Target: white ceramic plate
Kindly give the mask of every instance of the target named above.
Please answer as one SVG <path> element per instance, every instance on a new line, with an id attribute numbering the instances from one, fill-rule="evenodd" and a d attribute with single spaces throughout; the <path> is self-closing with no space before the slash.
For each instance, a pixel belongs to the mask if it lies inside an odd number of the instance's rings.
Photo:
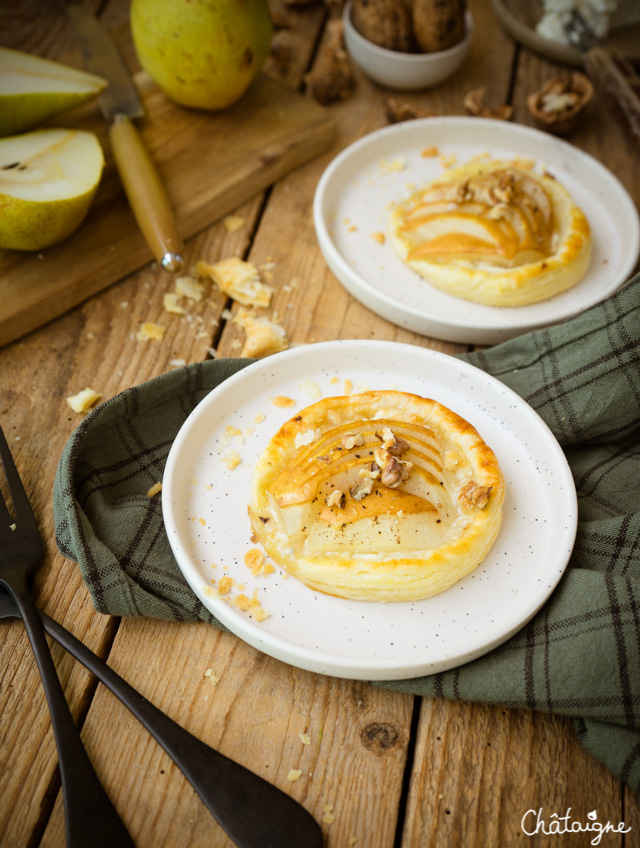
<path id="1" fill-rule="evenodd" d="M 263 652 L 298 667 L 333 676 L 371 680 L 400 679 L 443 671 L 482 655 L 514 634 L 534 615 L 555 588 L 567 564 L 575 538 L 577 514 L 576 495 L 571 473 L 557 441 L 536 413 L 510 389 L 478 369 L 449 356 L 417 347 L 389 342 L 337 341 L 297 348 L 257 361 L 221 384 L 205 398 L 186 420 L 170 451 L 163 480 L 162 505 L 169 540 L 182 573 L 201 602 L 236 635 Z M 397 389 L 435 398 L 471 421 L 496 452 L 507 482 L 503 526 L 491 552 L 477 570 L 442 594 L 424 601 L 386 604 L 343 600 L 313 591 L 278 569 L 268 576 L 254 577 L 244 563 L 245 553 L 253 547 L 247 509 L 253 466 L 277 428 L 320 396 L 342 395 L 351 389 Z M 211 581 L 227 575 L 244 587 L 243 594 L 250 598 L 254 592 L 269 617 L 259 623 L 229 602 L 240 590 L 234 587 L 225 600 L 211 594 Z M 241 463 L 230 471 L 224 459 L 232 449 L 241 457 Z M 278 396 L 293 398 L 295 404 L 287 409 L 273 403 Z M 243 433 L 230 439 L 229 426 Z"/>
<path id="2" fill-rule="evenodd" d="M 319 246 L 330 269 L 349 292 L 372 311 L 404 328 L 432 337 L 468 344 L 493 344 L 574 316 L 609 296 L 631 276 L 640 250 L 640 222 L 635 205 L 619 181 L 593 158 L 565 142 L 541 131 L 505 122 L 478 118 L 450 117 L 415 120 L 383 128 L 355 142 L 334 159 L 321 178 L 314 198 L 314 220 Z M 562 182 L 588 217 L 593 233 L 593 254 L 587 274 L 575 288 L 545 302 L 517 308 L 500 308 L 480 305 L 440 292 L 400 261 L 389 240 L 379 245 L 372 233 L 387 232 L 387 221 L 391 205 L 409 196 L 410 192 L 440 175 L 444 171 L 440 157 L 423 157 L 420 152 L 435 146 L 442 156 L 454 157 L 460 165 L 488 151 L 494 159 L 533 158 L 538 168 L 550 171 Z"/>

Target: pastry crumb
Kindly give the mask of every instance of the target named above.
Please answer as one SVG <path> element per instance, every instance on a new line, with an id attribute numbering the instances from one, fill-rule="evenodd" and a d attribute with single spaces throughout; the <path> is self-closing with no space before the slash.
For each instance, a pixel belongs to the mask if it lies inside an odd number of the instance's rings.
<path id="1" fill-rule="evenodd" d="M 250 599 L 245 594 L 238 594 L 234 600 L 235 607 L 236 606 L 243 611 L 246 612 L 258 622 L 260 622 L 271 616 L 270 613 L 263 609 L 257 597 L 257 588 Z"/>
<path id="2" fill-rule="evenodd" d="M 273 400 L 273 405 L 280 408 L 286 408 L 295 406 L 296 402 L 295 400 L 287 396 L 278 395 Z"/>
<path id="3" fill-rule="evenodd" d="M 233 585 L 233 579 L 227 575 L 221 578 L 218 583 L 218 593 L 221 595 L 225 595 L 229 593 Z"/>
<path id="4" fill-rule="evenodd" d="M 203 298 L 204 286 L 191 276 L 185 276 L 176 278 L 175 291 L 178 296 L 182 296 L 194 301 L 199 301 Z"/>
<path id="5" fill-rule="evenodd" d="M 180 296 L 175 292 L 168 292 L 163 295 L 163 307 L 165 311 L 174 314 L 182 315 L 186 314 L 186 310 L 179 304 Z"/>
<path id="6" fill-rule="evenodd" d="M 242 228 L 246 222 L 245 218 L 235 215 L 229 215 L 224 218 L 224 226 L 228 232 L 234 232 Z"/>
<path id="7" fill-rule="evenodd" d="M 150 322 L 146 322 L 141 325 L 140 329 L 136 334 L 136 339 L 139 341 L 145 341 L 150 340 L 161 341 L 163 338 L 167 328 L 165 326 Z"/>
<path id="8" fill-rule="evenodd" d="M 209 679 L 212 685 L 215 686 L 217 685 L 220 679 L 213 671 L 211 667 L 204 672 L 204 677 Z"/>
<path id="9" fill-rule="evenodd" d="M 287 779 L 291 782 L 297 782 L 302 775 L 302 771 L 299 769 L 291 769 L 287 775 Z"/>
<path id="10" fill-rule="evenodd" d="M 230 471 L 234 469 L 241 463 L 241 457 L 236 451 L 232 450 L 225 454 L 222 458 L 222 460 Z"/>
<path id="11" fill-rule="evenodd" d="M 311 743 L 311 739 L 309 735 L 309 734 L 300 732 L 299 735 L 300 740 L 303 745 L 310 745 Z"/>
<path id="12" fill-rule="evenodd" d="M 257 548 L 253 548 L 246 552 L 244 559 L 245 564 L 254 575 L 254 576 L 267 575 L 274 573 L 275 569 L 273 565 L 267 561 L 264 552 Z"/>
<path id="13" fill-rule="evenodd" d="M 442 154 L 439 158 L 441 165 L 445 168 L 450 168 L 457 163 L 458 160 L 455 154 L 448 155 Z"/>
<path id="14" fill-rule="evenodd" d="M 233 321 L 243 328 L 246 334 L 245 342 L 241 352 L 241 357 L 256 358 L 262 358 L 271 354 L 288 349 L 288 342 L 284 329 L 276 323 L 263 316 L 258 316 L 247 310 L 241 308 Z"/>
<path id="15" fill-rule="evenodd" d="M 439 155 L 439 148 L 435 146 L 431 146 L 426 148 L 421 151 L 421 156 L 425 158 L 431 158 L 435 157 Z"/>
<path id="16" fill-rule="evenodd" d="M 372 233 L 372 236 L 375 241 L 381 245 L 385 243 L 386 239 L 385 233 L 378 231 Z"/>
<path id="17" fill-rule="evenodd" d="M 407 161 L 405 157 L 398 157 L 390 161 L 382 160 L 380 163 L 380 167 L 384 174 L 385 173 L 400 171 L 405 170 L 407 166 Z"/>
<path id="18" fill-rule="evenodd" d="M 203 260 L 197 261 L 196 268 L 199 275 L 213 280 L 220 290 L 242 305 L 247 306 L 269 307 L 273 290 L 260 281 L 259 272 L 255 265 L 236 257 L 231 257 L 212 264 L 207 263 Z"/>
<path id="19" fill-rule="evenodd" d="M 66 398 L 67 403 L 75 412 L 80 413 L 85 412 L 89 409 L 100 399 L 101 395 L 90 388 L 86 388 L 77 394 Z"/>
<path id="20" fill-rule="evenodd" d="M 152 497 L 159 493 L 162 489 L 162 482 L 158 482 L 151 486 L 147 492 L 147 497 Z"/>

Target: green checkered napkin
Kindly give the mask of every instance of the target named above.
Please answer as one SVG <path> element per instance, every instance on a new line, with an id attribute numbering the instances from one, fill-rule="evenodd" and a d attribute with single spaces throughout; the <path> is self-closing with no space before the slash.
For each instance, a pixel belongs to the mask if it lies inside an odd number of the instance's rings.
<path id="1" fill-rule="evenodd" d="M 510 640 L 484 657 L 445 673 L 383 685 L 409 693 L 543 710 L 574 717 L 579 738 L 588 750 L 634 790 L 640 789 L 640 274 L 608 300 L 564 324 L 531 333 L 489 349 L 460 357 L 509 385 L 535 409 L 554 432 L 570 463 L 579 496 L 579 527 L 571 562 L 557 589 L 536 617 Z M 183 621 L 203 619 L 219 625 L 191 592 L 175 563 L 163 527 L 160 498 L 147 496 L 148 489 L 161 478 L 171 443 L 188 414 L 217 384 L 246 365 L 247 359 L 204 362 L 169 373 L 119 394 L 90 413 L 69 440 L 59 464 L 54 489 L 54 510 L 58 545 L 62 554 L 78 562 L 98 612 L 122 616 L 140 615 Z"/>

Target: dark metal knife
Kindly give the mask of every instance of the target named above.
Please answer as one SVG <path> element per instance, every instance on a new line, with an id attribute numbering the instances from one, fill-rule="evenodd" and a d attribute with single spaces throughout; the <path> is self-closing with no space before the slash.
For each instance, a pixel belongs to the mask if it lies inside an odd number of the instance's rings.
<path id="1" fill-rule="evenodd" d="M 73 5 L 67 10 L 78 34 L 86 65 L 93 73 L 106 79 L 109 85 L 99 98 L 100 108 L 109 123 L 109 136 L 114 157 L 126 195 L 139 226 L 154 256 L 165 270 L 172 273 L 179 272 L 183 266 L 183 246 L 169 198 L 156 167 L 133 122 L 145 114 L 136 88 L 119 51 L 108 32 L 94 16 L 79 6 Z"/>

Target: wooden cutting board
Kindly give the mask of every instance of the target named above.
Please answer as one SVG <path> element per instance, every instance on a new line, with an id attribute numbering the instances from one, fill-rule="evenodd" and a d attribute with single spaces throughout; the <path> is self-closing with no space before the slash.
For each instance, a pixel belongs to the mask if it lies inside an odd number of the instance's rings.
<path id="1" fill-rule="evenodd" d="M 187 239 L 329 146 L 333 136 L 333 121 L 326 109 L 263 74 L 257 79 L 242 100 L 224 112 L 208 113 L 184 109 L 170 102 L 143 71 L 135 79 L 148 116 L 137 123 L 171 197 L 182 238 Z M 153 257 L 141 235 L 125 198 L 111 154 L 105 123 L 96 103 L 60 117 L 50 125 L 88 129 L 98 134 L 107 161 L 101 184 L 88 216 L 78 230 L 62 242 L 37 254 L 0 250 L 0 347 L 57 317 L 94 294 L 146 264 Z"/>

